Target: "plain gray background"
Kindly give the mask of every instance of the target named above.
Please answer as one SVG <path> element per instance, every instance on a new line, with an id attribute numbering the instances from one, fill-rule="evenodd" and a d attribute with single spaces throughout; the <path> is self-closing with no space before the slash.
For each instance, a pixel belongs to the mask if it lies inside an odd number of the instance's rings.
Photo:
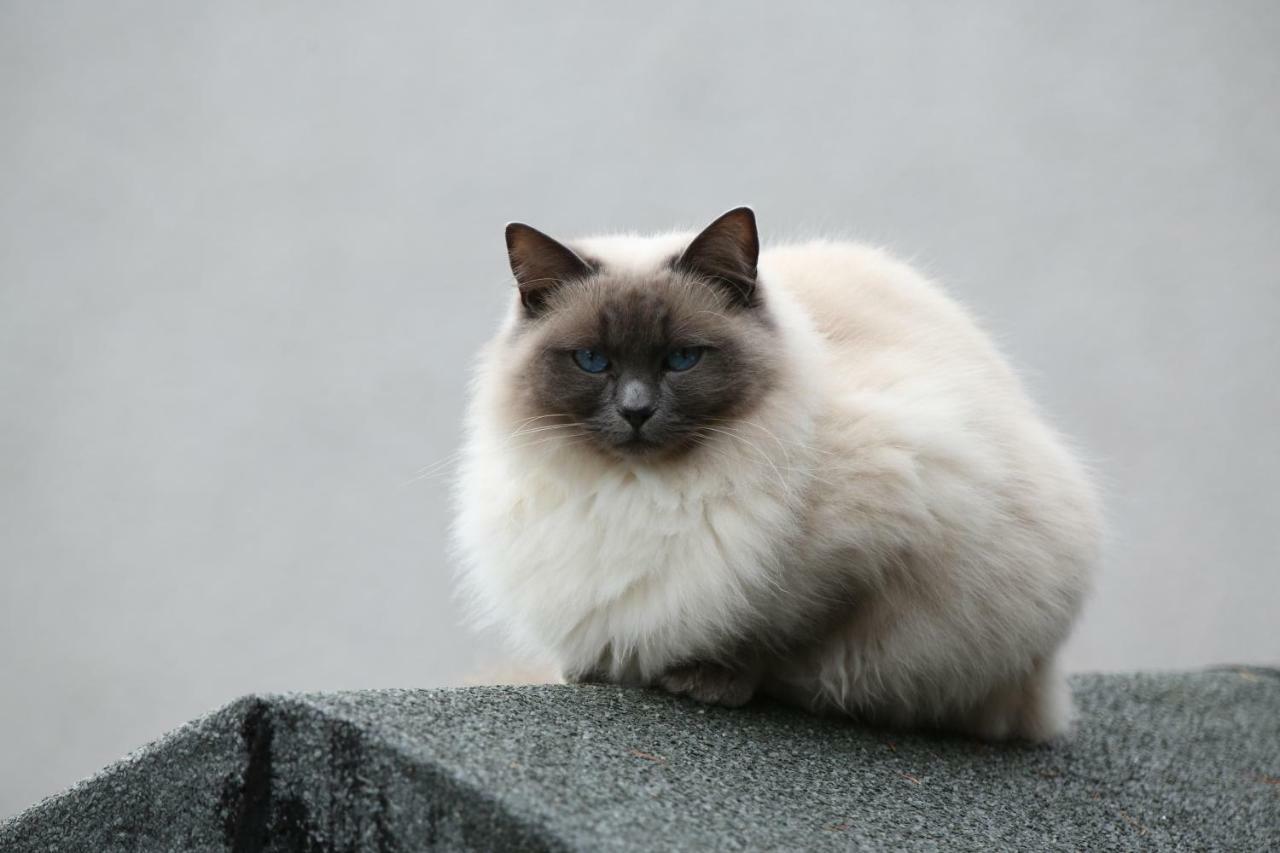
<path id="1" fill-rule="evenodd" d="M 413 478 L 454 451 L 471 358 L 510 295 L 500 228 L 518 218 L 558 234 L 700 225 L 739 202 L 755 205 L 766 238 L 842 233 L 885 244 L 920 263 L 981 314 L 1056 419 L 1106 477 L 1114 539 L 1095 600 L 1067 651 L 1072 669 L 1181 668 L 1228 662 L 1280 663 L 1280 451 L 1280 335 L 1280 5 L 1271 2 L 924 4 L 289 4 L 33 3 L 0 4 L 0 816 L 12 813 L 191 717 L 247 692 L 454 684 L 504 659 L 498 644 L 461 628 L 449 590 L 447 477 Z"/>

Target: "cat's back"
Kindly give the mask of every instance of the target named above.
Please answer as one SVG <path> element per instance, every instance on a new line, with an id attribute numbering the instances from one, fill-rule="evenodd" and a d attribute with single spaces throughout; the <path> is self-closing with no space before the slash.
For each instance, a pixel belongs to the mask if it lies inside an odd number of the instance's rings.
<path id="1" fill-rule="evenodd" d="M 821 241 L 774 248 L 760 256 L 760 272 L 768 288 L 788 304 L 778 313 L 783 319 L 801 314 L 822 340 L 821 361 L 812 368 L 820 372 L 825 390 L 819 432 L 827 449 L 841 458 L 869 460 L 869 447 L 885 456 L 909 447 L 914 464 L 952 473 L 964 470 L 972 481 L 1054 483 L 1072 495 L 1045 501 L 1046 506 L 1069 503 L 1092 515 L 1096 502 L 1086 473 L 1057 432 L 1047 423 L 1011 365 L 965 307 L 920 273 L 883 250 L 853 243 Z"/>
<path id="2" fill-rule="evenodd" d="M 832 459 L 852 467 L 839 492 L 857 491 L 877 481 L 867 472 L 908 470 L 936 496 L 952 491 L 963 495 L 975 483 L 982 483 L 985 493 L 1007 495 L 1023 515 L 1070 517 L 1091 544 L 1100 522 L 1097 499 L 1087 473 L 1063 439 L 1043 417 L 1013 368 L 966 308 L 910 266 L 879 249 L 852 243 L 822 241 L 774 248 L 760 257 L 760 270 L 767 287 L 786 303 L 781 318 L 802 314 L 823 342 L 820 370 L 825 391 L 817 433 Z M 956 518 L 974 518 L 975 507 L 961 500 Z M 898 467 L 898 456 L 911 461 L 907 468 Z M 995 509 L 1013 518 L 1014 509 Z"/>
<path id="3" fill-rule="evenodd" d="M 770 289 L 783 291 L 799 304 L 826 344 L 834 363 L 829 366 L 838 372 L 851 371 L 850 379 L 863 386 L 895 384 L 941 371 L 969 381 L 982 381 L 990 391 L 993 383 L 1017 394 L 1017 381 L 1002 356 L 969 312 L 940 287 L 909 265 L 881 249 L 851 242 L 818 240 L 769 248 L 760 257 L 760 273 Z"/>

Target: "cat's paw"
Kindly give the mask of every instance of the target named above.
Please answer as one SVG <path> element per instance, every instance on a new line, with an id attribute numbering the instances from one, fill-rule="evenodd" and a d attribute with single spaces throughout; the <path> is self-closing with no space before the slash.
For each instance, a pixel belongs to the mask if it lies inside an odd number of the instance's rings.
<path id="1" fill-rule="evenodd" d="M 572 684 L 605 685 L 611 683 L 610 680 L 605 672 L 596 670 L 583 670 L 581 671 L 567 671 L 562 673 L 562 679 L 565 683 Z"/>
<path id="2" fill-rule="evenodd" d="M 721 665 L 709 663 L 694 663 L 675 667 L 662 674 L 657 680 L 658 686 L 671 693 L 688 697 L 703 703 L 731 707 L 741 706 L 751 699 L 759 683 L 759 677 L 750 673 L 735 671 Z"/>

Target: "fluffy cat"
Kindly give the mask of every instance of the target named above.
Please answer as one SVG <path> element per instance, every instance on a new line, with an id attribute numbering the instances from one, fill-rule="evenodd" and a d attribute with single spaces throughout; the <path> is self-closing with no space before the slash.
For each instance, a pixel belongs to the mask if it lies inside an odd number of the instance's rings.
<path id="1" fill-rule="evenodd" d="M 458 489 L 457 535 L 464 585 L 485 620 L 502 624 L 524 649 L 556 662 L 567 679 L 655 686 L 708 703 L 739 705 L 760 691 L 818 712 L 837 712 L 891 726 L 943 728 L 995 739 L 1045 740 L 1064 733 L 1070 721 L 1070 694 L 1054 660 L 1083 602 L 1099 552 L 1100 509 L 1084 469 L 1035 409 L 1013 371 L 971 317 L 935 285 L 881 251 L 848 243 L 816 242 L 760 250 L 754 214 L 738 207 L 696 235 L 600 237 L 565 245 L 523 224 L 508 225 L 505 238 L 519 293 L 502 328 L 480 356 Z"/>

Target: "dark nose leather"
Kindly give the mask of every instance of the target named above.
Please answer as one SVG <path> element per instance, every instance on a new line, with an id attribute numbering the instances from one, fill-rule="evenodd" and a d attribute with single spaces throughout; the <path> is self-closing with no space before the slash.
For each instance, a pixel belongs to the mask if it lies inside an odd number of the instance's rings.
<path id="1" fill-rule="evenodd" d="M 618 411 L 634 428 L 639 429 L 656 411 L 655 396 L 652 390 L 643 382 L 632 380 L 623 383 L 618 401 Z"/>
<path id="2" fill-rule="evenodd" d="M 619 412 L 634 428 L 638 429 L 651 417 L 654 412 L 654 408 L 651 404 L 642 406 L 631 407 L 623 406 L 619 407 Z"/>

